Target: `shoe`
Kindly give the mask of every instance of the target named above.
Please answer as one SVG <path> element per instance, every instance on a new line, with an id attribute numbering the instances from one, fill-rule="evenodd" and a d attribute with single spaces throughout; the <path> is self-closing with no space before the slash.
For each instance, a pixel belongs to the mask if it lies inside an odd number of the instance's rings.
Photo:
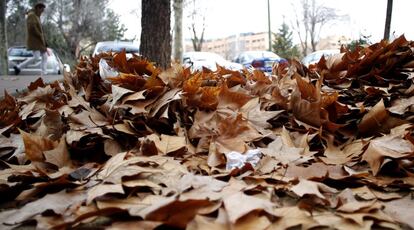
<path id="1" fill-rule="evenodd" d="M 13 67 L 15 75 L 19 75 L 19 74 L 21 71 L 19 67 L 15 66 Z"/>

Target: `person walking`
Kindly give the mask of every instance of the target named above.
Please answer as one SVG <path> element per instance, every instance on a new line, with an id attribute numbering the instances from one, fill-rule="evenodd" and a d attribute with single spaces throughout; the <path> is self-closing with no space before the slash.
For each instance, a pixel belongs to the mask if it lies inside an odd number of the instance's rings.
<path id="1" fill-rule="evenodd" d="M 41 58 L 41 75 L 46 74 L 47 60 L 48 55 L 47 50 L 47 43 L 46 43 L 40 19 L 40 17 L 46 7 L 44 3 L 39 2 L 34 5 L 34 8 L 29 11 L 26 18 L 27 30 L 26 48 L 33 51 L 33 57 L 29 58 L 23 62 L 13 67 L 16 75 L 18 75 L 21 71 L 21 69 L 30 64 Z"/>

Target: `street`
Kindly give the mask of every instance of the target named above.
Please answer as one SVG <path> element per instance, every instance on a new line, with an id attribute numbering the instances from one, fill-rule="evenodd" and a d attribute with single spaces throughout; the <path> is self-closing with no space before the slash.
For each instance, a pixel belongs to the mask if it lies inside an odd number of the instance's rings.
<path id="1" fill-rule="evenodd" d="M 17 92 L 25 90 L 30 83 L 33 82 L 41 76 L 37 75 L 10 75 L 6 76 L 1 74 L 0 79 L 0 98 L 4 96 L 5 89 L 8 93 L 13 94 Z M 44 82 L 51 82 L 57 80 L 63 79 L 63 75 L 47 75 L 43 77 Z"/>

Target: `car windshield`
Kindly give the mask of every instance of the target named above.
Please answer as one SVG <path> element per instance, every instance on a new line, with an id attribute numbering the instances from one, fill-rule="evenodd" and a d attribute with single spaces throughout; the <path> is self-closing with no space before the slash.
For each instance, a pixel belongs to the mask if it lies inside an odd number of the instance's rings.
<path id="1" fill-rule="evenodd" d="M 255 52 L 249 52 L 248 55 L 249 59 L 264 58 L 278 58 L 280 57 L 276 54 L 272 52 L 265 51 L 261 52 L 262 51 L 259 51 Z"/>
<path id="2" fill-rule="evenodd" d="M 120 52 L 125 49 L 126 52 L 129 53 L 138 53 L 139 51 L 138 47 L 133 46 L 129 45 L 124 45 L 116 44 L 114 45 L 105 45 L 98 48 L 98 51 L 99 53 L 104 52 L 110 52 L 108 51 L 116 52 Z"/>
<path id="3" fill-rule="evenodd" d="M 219 63 L 222 63 L 226 61 L 224 58 L 217 54 L 213 53 L 202 52 L 200 53 L 195 53 L 191 55 L 193 61 L 211 61 Z"/>
<path id="4" fill-rule="evenodd" d="M 27 57 L 32 57 L 33 55 L 32 51 L 30 51 L 24 48 L 11 48 L 8 55 L 10 56 Z"/>
<path id="5" fill-rule="evenodd" d="M 322 57 L 323 55 L 326 59 L 327 58 L 336 54 L 340 52 L 338 50 L 334 50 L 330 51 L 326 50 L 328 51 L 318 51 L 311 54 L 310 54 L 304 58 L 302 62 L 306 64 L 319 61 Z"/>

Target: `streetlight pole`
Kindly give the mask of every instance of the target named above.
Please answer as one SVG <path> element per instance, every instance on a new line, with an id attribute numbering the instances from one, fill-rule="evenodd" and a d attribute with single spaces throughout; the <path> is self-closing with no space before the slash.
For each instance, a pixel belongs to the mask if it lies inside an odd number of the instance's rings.
<path id="1" fill-rule="evenodd" d="M 268 34 L 269 50 L 270 52 L 272 50 L 271 45 L 272 43 L 271 36 L 272 38 L 271 33 L 271 27 L 270 12 L 270 0 L 267 0 L 268 12 Z"/>
<path id="2" fill-rule="evenodd" d="M 392 14 L 393 2 L 393 0 L 388 0 L 387 2 L 386 19 L 384 33 L 384 39 L 389 40 L 390 34 L 390 30 Z"/>
<path id="3" fill-rule="evenodd" d="M 8 73 L 8 65 L 7 46 L 7 40 L 6 19 L 6 0 L 0 0 L 0 75 L 7 75 Z"/>

